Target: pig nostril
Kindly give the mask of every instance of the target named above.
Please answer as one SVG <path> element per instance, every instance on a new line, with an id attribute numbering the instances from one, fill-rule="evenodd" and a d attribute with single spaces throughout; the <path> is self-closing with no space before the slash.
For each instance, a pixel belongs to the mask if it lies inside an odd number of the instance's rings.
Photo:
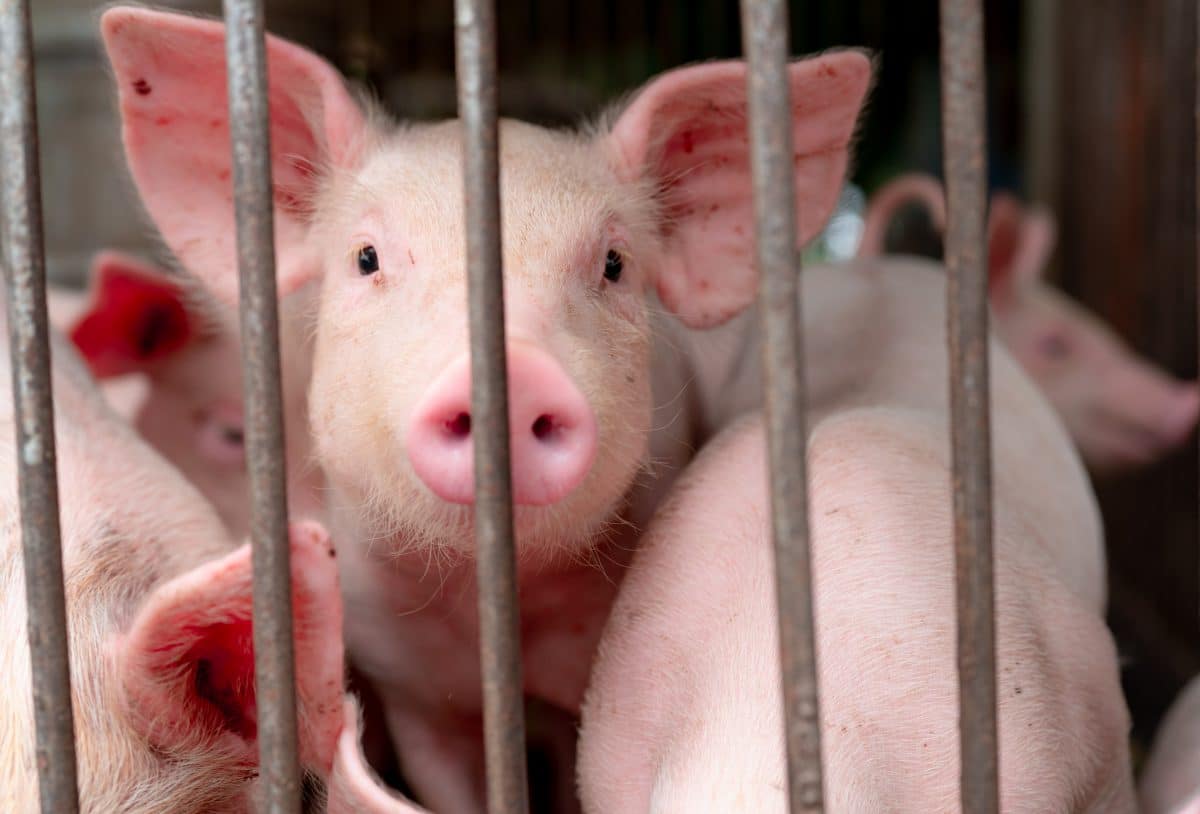
<path id="1" fill-rule="evenodd" d="M 532 426 L 532 434 L 540 441 L 544 441 L 549 440 L 555 428 L 553 420 L 549 415 L 543 414 L 536 419 Z"/>
<path id="2" fill-rule="evenodd" d="M 448 434 L 455 438 L 462 439 L 470 436 L 471 426 L 471 418 L 469 413 L 464 412 L 460 412 L 453 419 L 445 421 L 445 426 Z"/>

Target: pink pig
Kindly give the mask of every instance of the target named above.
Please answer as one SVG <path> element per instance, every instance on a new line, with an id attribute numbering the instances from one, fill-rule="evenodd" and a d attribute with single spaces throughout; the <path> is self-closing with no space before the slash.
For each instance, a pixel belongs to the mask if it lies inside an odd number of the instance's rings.
<path id="1" fill-rule="evenodd" d="M 251 575 L 249 546 L 236 547 L 207 503 L 106 405 L 69 345 L 56 336 L 53 349 L 60 506 L 80 793 L 83 812 L 248 812 L 255 798 L 256 714 L 251 637 Z M 342 725 L 343 677 L 340 604 L 332 548 L 321 528 L 303 523 L 292 528 L 293 588 L 302 763 L 319 781 L 330 777 Z M 0 811 L 25 812 L 38 810 L 32 698 L 20 532 L 15 521 L 5 524 L 0 572 L 0 671 L 9 685 L 0 700 Z M 10 519 L 17 515 L 13 404 L 7 387 L 0 397 L 0 447 L 7 462 L 0 469 L 0 495 Z M 0 348 L 0 376 L 10 376 L 7 347 Z"/>
<path id="2" fill-rule="evenodd" d="M 1052 215 L 1038 206 L 1026 211 L 1015 197 L 1001 192 L 993 197 L 989 225 L 989 267 L 992 309 L 996 332 L 1058 410 L 1093 473 L 1107 474 L 1152 463 L 1188 440 L 1200 414 L 1200 385 L 1180 382 L 1138 357 L 1107 325 L 1040 279 L 1055 245 L 1055 223 Z M 945 228 L 945 202 L 941 182 L 922 174 L 906 174 L 877 191 L 868 207 L 860 257 L 883 254 L 886 229 L 900 206 L 917 201 L 928 209 L 938 230 Z"/>
<path id="3" fill-rule="evenodd" d="M 810 428 L 808 455 L 815 613 L 826 812 L 833 814 L 960 811 L 954 577 L 943 270 L 923 260 L 891 258 L 804 268 L 803 280 Z M 582 715 L 578 775 L 584 810 L 593 814 L 670 814 L 727 811 L 781 814 L 788 811 L 764 434 L 757 417 L 748 417 L 708 444 L 682 476 L 643 537 L 604 631 Z M 991 348 L 994 467 L 998 714 L 1001 810 L 1009 814 L 1132 814 L 1136 811 L 1127 742 L 1129 719 L 1121 690 L 1114 642 L 1104 622 L 1104 553 L 1098 509 L 1080 460 L 1049 404 L 997 342 Z"/>
<path id="4" fill-rule="evenodd" d="M 637 530 L 694 447 L 744 403 L 755 406 L 760 388 L 739 385 L 754 320 L 735 317 L 756 297 L 743 64 L 728 61 L 674 71 L 654 81 L 620 112 L 584 133 L 553 132 L 510 120 L 501 123 L 501 172 L 513 462 L 525 691 L 567 711 L 578 711 L 596 641 Z M 349 655 L 378 689 L 404 770 L 422 801 L 439 812 L 479 811 L 483 783 L 473 535 L 471 450 L 460 128 L 457 122 L 397 128 L 356 104 L 333 69 L 307 51 L 272 37 L 269 41 L 279 289 L 286 306 L 311 317 L 297 333 L 315 335 L 307 406 L 315 456 L 328 482 L 326 513 L 337 537 L 349 541 L 339 559 L 347 604 Z M 112 9 L 103 17 L 103 34 L 119 89 L 127 156 L 142 198 L 170 248 L 228 304 L 236 300 L 223 33 L 218 23 L 136 9 Z M 848 159 L 848 147 L 870 78 L 869 60 L 857 53 L 836 53 L 791 65 L 801 240 L 816 234 L 836 202 Z M 731 321 L 708 338 L 692 332 Z"/>
<path id="5" fill-rule="evenodd" d="M 108 250 L 97 255 L 90 270 L 88 294 L 52 291 L 52 320 L 73 340 L 107 397 L 155 449 L 177 467 L 212 504 L 233 536 L 249 534 L 248 479 L 244 457 L 241 358 L 237 329 L 226 313 L 186 279 L 119 252 Z M 314 467 L 308 464 L 307 434 L 297 431 L 289 440 L 290 475 L 289 496 L 293 512 L 311 516 L 320 505 L 321 480 Z M 285 334 L 290 366 L 283 374 L 288 409 L 302 412 L 305 371 L 294 366 L 307 360 L 305 337 Z M 290 423 L 303 427 L 303 414 L 286 416 Z M 284 319 L 285 333 L 298 322 Z"/>
<path id="6" fill-rule="evenodd" d="M 1200 677 L 1192 679 L 1174 702 L 1160 726 L 1140 781 L 1140 789 L 1143 814 L 1200 814 Z"/>

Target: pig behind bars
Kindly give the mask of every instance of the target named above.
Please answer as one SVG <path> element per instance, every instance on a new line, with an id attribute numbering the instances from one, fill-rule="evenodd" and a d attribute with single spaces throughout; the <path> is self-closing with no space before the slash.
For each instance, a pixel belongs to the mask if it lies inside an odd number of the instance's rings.
<path id="1" fill-rule="evenodd" d="M 251 643 L 250 560 L 248 546 L 236 547 L 214 513 L 193 488 L 107 407 L 69 345 L 55 337 L 53 374 L 64 569 L 81 803 L 84 812 L 228 812 L 249 810 L 256 787 L 256 714 Z M 17 493 L 13 403 L 7 386 L 0 398 L 0 496 L 6 517 L 0 551 L 0 672 L 9 683 L 0 697 L 0 810 L 25 813 L 38 809 L 31 682 Z M 327 537 L 317 526 L 299 525 L 291 529 L 302 762 L 314 778 L 328 777 L 342 724 L 343 666 L 336 571 Z M 7 345 L 0 354 L 0 380 L 10 381 Z"/>
<path id="2" fill-rule="evenodd" d="M 718 423 L 759 399 L 749 319 L 735 318 L 755 297 L 743 63 L 716 63 L 670 72 L 647 86 L 618 114 L 584 133 L 553 132 L 509 120 L 501 123 L 501 176 L 512 450 L 525 692 L 569 711 L 578 710 L 597 636 L 637 532 L 671 478 Z M 316 459 L 328 481 L 326 513 L 343 550 L 339 560 L 347 603 L 347 638 L 351 656 L 379 689 L 406 775 L 423 801 L 439 811 L 478 811 L 483 791 L 473 552 L 473 488 L 459 123 L 393 127 L 354 101 L 330 66 L 298 47 L 273 38 L 268 40 L 279 290 L 295 314 L 310 312 L 314 340 L 307 410 Z M 227 304 L 236 301 L 223 31 L 218 23 L 143 10 L 115 9 L 104 14 L 102 29 L 120 95 L 126 151 L 141 196 L 168 245 Z M 836 53 L 791 65 L 801 239 L 812 237 L 833 207 L 848 161 L 848 147 L 870 76 L 869 60 L 857 53 Z M 692 333 L 733 320 L 708 338 Z"/>
<path id="3" fill-rule="evenodd" d="M 1099 475 L 1112 474 L 1155 462 L 1188 440 L 1200 415 L 1200 386 L 1193 382 L 1181 382 L 1137 356 L 1106 324 L 1045 282 L 1043 277 L 1056 241 L 1054 216 L 1040 208 L 1025 209 L 1016 198 L 1003 192 L 993 195 L 989 223 L 989 282 L 994 330 L 1060 413 L 1092 472 Z M 887 227 L 904 204 L 919 203 L 927 209 L 938 231 L 945 229 L 945 202 L 941 183 L 929 176 L 918 173 L 903 175 L 881 188 L 869 202 L 859 256 L 877 256 L 883 253 Z"/>
<path id="4" fill-rule="evenodd" d="M 944 286 L 940 266 L 916 260 L 858 260 L 846 266 L 805 267 L 803 293 L 810 427 L 808 454 L 812 553 L 826 808 L 831 814 L 960 811 L 954 577 Z M 654 519 L 632 562 L 602 640 L 583 712 L 579 749 L 579 784 L 585 812 L 630 814 L 735 811 L 783 814 L 787 809 L 782 714 L 763 430 L 750 418 L 711 442 L 690 465 Z M 1135 807 L 1127 740 L 1129 725 L 1112 638 L 1104 623 L 1104 556 L 1098 511 L 1079 458 L 1045 399 L 996 342 L 991 349 L 995 508 L 995 562 L 1000 793 L 1005 814 L 1133 814 Z"/>

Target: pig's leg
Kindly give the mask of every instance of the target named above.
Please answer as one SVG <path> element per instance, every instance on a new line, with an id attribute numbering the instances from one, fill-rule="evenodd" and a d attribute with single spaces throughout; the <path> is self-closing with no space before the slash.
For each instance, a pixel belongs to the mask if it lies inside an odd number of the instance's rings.
<path id="1" fill-rule="evenodd" d="M 602 644 L 585 708 L 580 743 L 580 786 L 586 812 L 785 811 L 781 715 L 762 430 L 752 422 L 732 430 L 701 453 L 649 530 L 625 582 Z M 886 411 L 858 411 L 822 423 L 809 446 L 826 799 L 830 812 L 958 810 L 958 751 L 948 459 L 943 421 Z M 1134 807 L 1126 742 L 1128 718 L 1120 693 L 1112 641 L 1099 616 L 1056 580 L 1037 540 L 1033 511 L 1014 517 L 1000 493 L 998 502 L 996 553 L 1002 799 L 1005 812 L 1132 812 Z"/>
<path id="2" fill-rule="evenodd" d="M 457 715 L 452 720 L 438 720 L 406 707 L 389 704 L 385 701 L 385 714 L 398 756 L 403 776 L 423 806 L 438 814 L 483 814 L 485 808 L 483 735 L 480 720 L 466 721 Z M 386 700 L 392 694 L 384 694 Z"/>

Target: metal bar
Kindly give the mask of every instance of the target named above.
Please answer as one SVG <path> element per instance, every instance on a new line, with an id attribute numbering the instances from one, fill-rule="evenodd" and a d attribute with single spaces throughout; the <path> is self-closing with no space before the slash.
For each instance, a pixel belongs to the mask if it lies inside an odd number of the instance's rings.
<path id="1" fill-rule="evenodd" d="M 749 126 L 756 224 L 757 258 L 761 274 L 760 303 L 763 314 L 763 362 L 766 379 L 765 407 L 770 455 L 772 514 L 788 762 L 790 812 L 819 812 L 823 810 L 820 729 L 810 561 L 806 469 L 807 438 L 799 291 L 799 254 L 797 246 L 790 89 L 788 73 L 788 21 L 785 0 L 741 0 L 743 47 L 749 63 L 748 84 Z"/>
<path id="2" fill-rule="evenodd" d="M 474 441 L 475 513 L 488 806 L 490 814 L 526 814 L 528 807 L 516 570 L 513 536 L 499 197 L 496 31 L 495 6 L 493 0 L 455 0 L 455 13 L 458 104 L 464 128 L 464 190 L 465 194 L 472 389 L 472 434 Z"/>
<path id="3" fill-rule="evenodd" d="M 60 534 L 53 404 L 46 297 L 34 65 L 29 0 L 0 0 L 0 197 L 3 209 L 0 226 L 5 252 L 7 315 L 15 409 L 18 480 L 36 741 L 35 750 L 41 810 L 47 814 L 77 813 L 78 801 L 68 638 Z"/>
<path id="4" fill-rule="evenodd" d="M 987 186 L 985 139 L 986 110 L 984 59 L 984 21 L 981 0 L 941 0 L 941 65 L 944 168 L 947 185 L 948 219 L 945 253 L 948 276 L 948 325 L 957 613 L 957 650 L 960 716 L 961 797 L 966 814 L 994 814 L 999 811 L 996 703 L 992 493 L 989 399 L 989 356 L 985 219 Z"/>
<path id="5" fill-rule="evenodd" d="M 228 73 L 229 106 L 239 271 L 239 296 L 246 420 L 245 428 L 252 511 L 253 599 L 256 696 L 263 810 L 275 814 L 294 814 L 301 809 L 301 778 L 298 760 L 289 540 L 288 528 L 273 222 L 273 196 L 264 26 L 261 0 L 224 0 Z"/>

